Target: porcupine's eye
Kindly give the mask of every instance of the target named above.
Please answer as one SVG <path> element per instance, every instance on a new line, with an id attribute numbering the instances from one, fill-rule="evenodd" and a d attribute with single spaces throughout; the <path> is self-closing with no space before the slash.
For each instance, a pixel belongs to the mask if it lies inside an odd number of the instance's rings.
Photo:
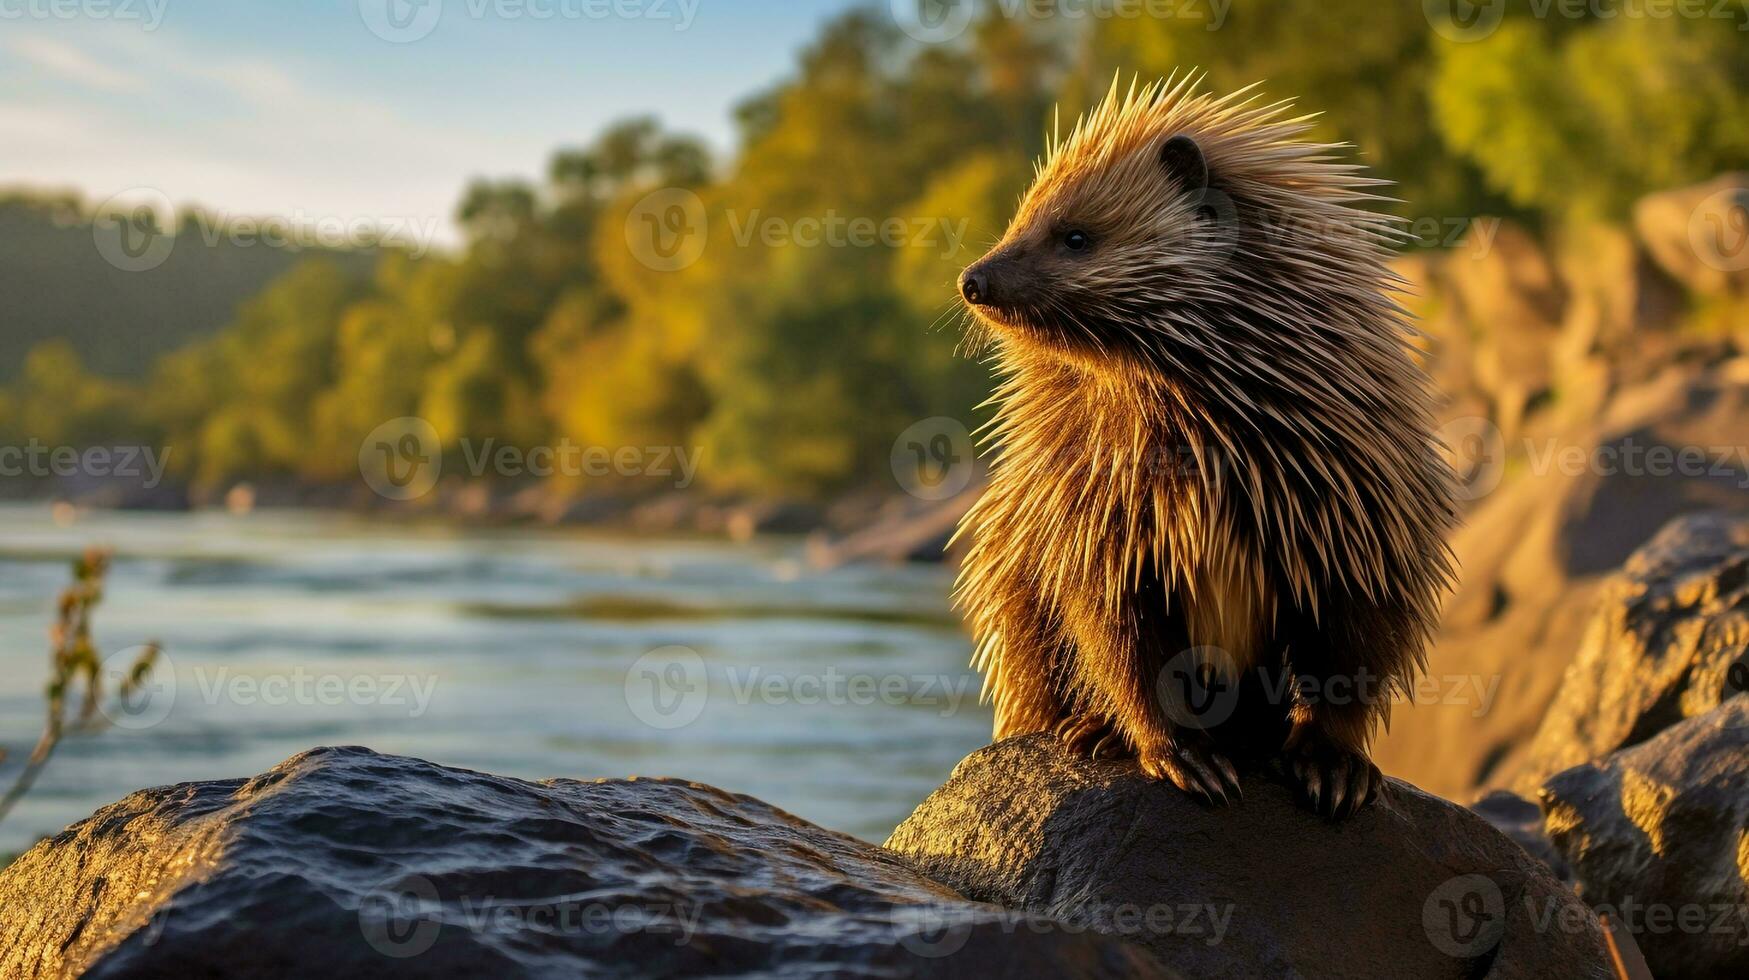
<path id="1" fill-rule="evenodd" d="M 1072 251 L 1081 251 L 1088 247 L 1089 239 L 1085 232 L 1074 230 L 1067 233 L 1063 239 L 1064 246 Z"/>

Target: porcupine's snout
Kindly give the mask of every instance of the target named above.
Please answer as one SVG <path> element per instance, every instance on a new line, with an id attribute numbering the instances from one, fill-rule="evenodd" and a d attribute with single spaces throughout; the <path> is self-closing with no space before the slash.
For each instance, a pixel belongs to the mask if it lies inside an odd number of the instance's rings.
<path id="1" fill-rule="evenodd" d="M 967 303 L 974 306 L 986 305 L 993 302 L 990 286 L 990 279 L 984 262 L 980 261 L 968 267 L 963 271 L 959 281 L 960 293 Z"/>
<path id="2" fill-rule="evenodd" d="M 1008 248 L 990 252 L 964 270 L 959 281 L 960 292 L 965 301 L 974 307 L 993 308 L 1012 308 L 1024 302 L 1025 285 L 1022 281 L 1020 263 Z"/>

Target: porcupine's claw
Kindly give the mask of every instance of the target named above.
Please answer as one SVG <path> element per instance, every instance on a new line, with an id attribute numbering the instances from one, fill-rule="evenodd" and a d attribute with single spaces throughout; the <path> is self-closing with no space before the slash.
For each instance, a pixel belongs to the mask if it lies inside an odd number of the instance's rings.
<path id="1" fill-rule="evenodd" d="M 1345 819 L 1374 801 L 1383 783 L 1382 774 L 1366 755 L 1336 741 L 1313 729 L 1295 731 L 1284 750 L 1289 769 L 1300 786 L 1303 803 L 1317 813 L 1331 820 Z"/>
<path id="2" fill-rule="evenodd" d="M 1211 739 L 1180 732 L 1167 741 L 1139 753 L 1138 761 L 1144 773 L 1154 778 L 1169 781 L 1185 792 L 1212 805 L 1225 805 L 1244 798 L 1237 773 L 1231 762 L 1214 747 Z"/>
<path id="3" fill-rule="evenodd" d="M 1090 714 L 1071 715 L 1059 722 L 1054 731 L 1068 752 L 1076 757 L 1101 760 L 1121 757 L 1124 753 L 1123 739 L 1116 732 L 1108 719 Z"/>

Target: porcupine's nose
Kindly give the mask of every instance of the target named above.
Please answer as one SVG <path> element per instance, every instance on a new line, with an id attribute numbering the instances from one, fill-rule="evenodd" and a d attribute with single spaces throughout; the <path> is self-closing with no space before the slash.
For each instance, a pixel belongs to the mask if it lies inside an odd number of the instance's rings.
<path id="1" fill-rule="evenodd" d="M 975 306 L 987 304 L 991 301 L 988 277 L 979 266 L 975 265 L 963 271 L 959 284 L 961 294 L 967 303 Z"/>

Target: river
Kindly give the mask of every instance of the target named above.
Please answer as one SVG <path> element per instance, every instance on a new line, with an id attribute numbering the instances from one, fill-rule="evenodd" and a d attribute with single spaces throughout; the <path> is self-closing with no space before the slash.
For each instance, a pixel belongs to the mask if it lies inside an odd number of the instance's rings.
<path id="1" fill-rule="evenodd" d="M 73 558 L 89 545 L 112 547 L 116 558 L 94 628 L 111 683 L 139 643 L 161 641 L 165 654 L 138 698 L 105 709 L 103 730 L 70 737 L 0 830 L 0 854 L 13 853 L 139 787 L 252 775 L 312 745 L 347 744 L 525 778 L 644 775 L 685 777 L 751 794 L 822 825 L 878 841 L 971 750 L 988 739 L 990 717 L 967 665 L 970 644 L 948 607 L 949 572 L 935 567 L 852 567 L 818 574 L 803 564 L 799 540 L 659 540 L 550 529 L 481 529 L 318 512 L 55 513 L 46 505 L 0 505 L 0 667 L 0 785 L 9 786 L 42 728 L 49 625 Z"/>

